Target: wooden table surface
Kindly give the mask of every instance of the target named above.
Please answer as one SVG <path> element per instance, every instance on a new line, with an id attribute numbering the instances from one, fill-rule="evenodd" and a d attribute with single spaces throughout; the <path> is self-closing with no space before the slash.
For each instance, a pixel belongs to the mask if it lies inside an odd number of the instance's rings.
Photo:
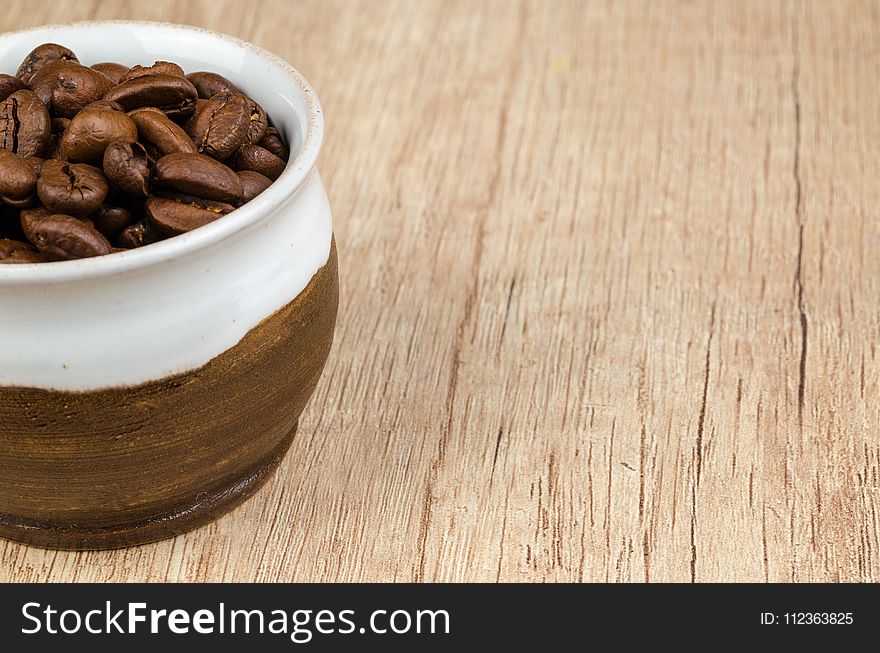
<path id="1" fill-rule="evenodd" d="M 312 80 L 325 109 L 328 135 L 319 165 L 333 205 L 340 257 L 342 302 L 334 350 L 290 453 L 278 473 L 252 501 L 212 525 L 173 540 L 116 552 L 60 553 L 1 543 L 0 580 L 433 581 L 880 581 L 880 367 L 878 303 L 880 272 L 880 6 L 870 2 L 542 2 L 230 1 L 70 2 L 25 0 L 3 3 L 1 29 L 89 18 L 139 18 L 191 23 L 240 36 L 282 54 Z"/>

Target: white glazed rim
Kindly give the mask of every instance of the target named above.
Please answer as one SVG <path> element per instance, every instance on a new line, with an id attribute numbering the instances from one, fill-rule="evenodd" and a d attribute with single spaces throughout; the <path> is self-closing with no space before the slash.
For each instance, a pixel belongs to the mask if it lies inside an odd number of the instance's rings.
<path id="1" fill-rule="evenodd" d="M 104 20 L 45 25 L 0 34 L 0 41 L 7 36 L 60 28 L 125 26 L 161 28 L 176 32 L 187 32 L 229 42 L 239 48 L 244 48 L 261 57 L 281 73 L 291 77 L 302 90 L 309 112 L 306 136 L 302 146 L 294 159 L 288 162 L 283 172 L 273 184 L 256 198 L 221 219 L 193 231 L 140 248 L 92 258 L 47 263 L 0 265 L 0 285 L 13 285 L 43 283 L 60 283 L 114 275 L 132 271 L 166 261 L 224 240 L 245 228 L 288 197 L 296 193 L 315 166 L 323 142 L 324 122 L 319 101 L 311 86 L 301 73 L 277 55 L 241 39 L 215 31 L 192 26 L 158 21 Z"/>

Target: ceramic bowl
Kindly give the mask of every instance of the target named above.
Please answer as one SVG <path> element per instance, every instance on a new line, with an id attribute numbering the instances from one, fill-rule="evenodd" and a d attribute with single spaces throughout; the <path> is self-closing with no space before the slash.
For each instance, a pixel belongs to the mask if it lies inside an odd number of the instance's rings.
<path id="1" fill-rule="evenodd" d="M 338 301 L 336 257 L 329 204 L 315 165 L 322 142 L 323 122 L 318 101 L 305 79 L 283 60 L 242 40 L 194 28 L 168 24 L 112 21 L 43 27 L 0 35 L 0 71 L 14 71 L 33 46 L 49 41 L 67 45 L 86 65 L 103 61 L 148 64 L 161 59 L 176 61 L 188 71 L 213 70 L 229 78 L 262 105 L 292 148 L 288 168 L 269 189 L 241 208 L 196 231 L 143 248 L 97 258 L 36 265 L 0 265 L 0 536 L 46 547 L 84 549 L 132 545 L 175 535 L 215 518 L 252 494 L 278 465 L 295 435 L 298 418 L 316 385 L 330 350 Z"/>

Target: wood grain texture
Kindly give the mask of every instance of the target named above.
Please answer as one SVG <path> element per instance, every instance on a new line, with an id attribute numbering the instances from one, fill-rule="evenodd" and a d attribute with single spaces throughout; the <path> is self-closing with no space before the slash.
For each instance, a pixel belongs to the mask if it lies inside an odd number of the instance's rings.
<path id="1" fill-rule="evenodd" d="M 251 501 L 220 521 L 175 540 L 111 553 L 61 553 L 0 544 L 0 580 L 475 581 L 880 581 L 880 424 L 877 302 L 880 234 L 880 98 L 875 81 L 880 64 L 880 9 L 872 2 L 449 2 L 176 2 L 26 2 L 5 3 L 2 29 L 62 20 L 133 17 L 196 24 L 241 36 L 280 53 L 312 80 L 327 113 L 327 142 L 319 165 L 334 207 L 342 296 L 335 349 L 281 472 Z"/>

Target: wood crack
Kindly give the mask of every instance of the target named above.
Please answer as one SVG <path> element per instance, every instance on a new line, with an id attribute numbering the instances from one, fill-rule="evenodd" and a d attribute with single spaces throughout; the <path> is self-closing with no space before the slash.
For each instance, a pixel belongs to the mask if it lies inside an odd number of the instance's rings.
<path id="1" fill-rule="evenodd" d="M 505 310 L 503 318 L 501 332 L 499 338 L 498 350 L 499 354 L 502 348 L 506 332 L 510 311 L 513 296 L 516 283 L 516 273 L 515 271 L 509 286 Z"/>
<path id="2" fill-rule="evenodd" d="M 503 425 L 500 425 L 497 433 L 495 447 L 493 457 L 492 468 L 490 478 L 490 484 L 493 477 L 497 463 L 500 446 L 503 435 Z"/>
<path id="3" fill-rule="evenodd" d="M 697 492 L 701 477 L 703 453 L 703 440 L 711 363 L 711 352 L 715 326 L 716 304 L 713 303 L 710 315 L 710 320 L 707 339 L 702 396 L 698 422 L 694 459 L 694 480 L 692 484 L 691 505 L 691 522 L 690 526 L 691 546 L 690 575 L 692 583 L 696 583 L 698 550 L 696 533 L 697 529 Z"/>
<path id="4" fill-rule="evenodd" d="M 709 330 L 707 341 L 702 396 L 698 420 L 696 444 L 695 448 L 696 484 L 699 484 L 701 477 L 703 453 L 703 440 L 707 402 L 709 379 L 711 367 L 711 350 L 714 333 L 716 306 L 714 303 L 711 310 Z"/>
<path id="5" fill-rule="evenodd" d="M 802 197 L 802 182 L 800 168 L 801 138 L 801 107 L 799 87 L 800 64 L 799 45 L 799 26 L 796 12 L 793 16 L 793 63 L 791 91 L 795 120 L 795 144 L 793 162 L 793 177 L 795 188 L 795 215 L 798 227 L 798 246 L 794 284 L 800 327 L 800 351 L 798 385 L 798 418 L 801 429 L 803 425 L 803 414 L 805 399 L 807 357 L 808 351 L 808 331 L 809 325 L 804 296 L 803 267 L 804 236 L 805 228 Z"/>

